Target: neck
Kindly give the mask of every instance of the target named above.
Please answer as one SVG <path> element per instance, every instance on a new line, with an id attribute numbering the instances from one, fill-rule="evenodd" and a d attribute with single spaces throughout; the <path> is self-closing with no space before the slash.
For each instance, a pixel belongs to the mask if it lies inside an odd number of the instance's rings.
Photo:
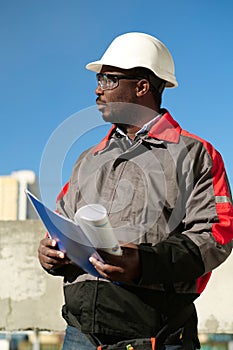
<path id="1" fill-rule="evenodd" d="M 118 127 L 132 140 L 136 139 L 135 138 L 135 135 L 145 124 L 149 122 L 156 117 L 156 115 L 160 114 L 161 113 L 157 112 L 154 111 L 152 115 L 147 116 L 147 118 L 144 117 L 143 120 L 138 121 L 136 127 L 135 125 L 127 124 L 120 124 L 119 122 Z M 134 119 L 135 121 L 135 118 Z"/>
<path id="2" fill-rule="evenodd" d="M 132 140 L 136 139 L 135 138 L 135 134 L 141 129 L 141 127 L 130 125 L 123 124 L 125 125 L 118 124 L 118 127 Z"/>

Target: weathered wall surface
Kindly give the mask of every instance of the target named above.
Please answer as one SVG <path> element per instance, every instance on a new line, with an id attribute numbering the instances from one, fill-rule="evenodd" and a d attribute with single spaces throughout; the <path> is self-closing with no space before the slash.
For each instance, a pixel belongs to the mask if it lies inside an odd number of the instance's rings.
<path id="1" fill-rule="evenodd" d="M 44 237 L 45 229 L 39 221 L 0 221 L 0 228 L 0 329 L 9 331 L 14 330 L 40 329 L 55 330 L 64 330 L 65 324 L 61 316 L 61 307 L 63 303 L 62 284 L 62 278 L 50 276 L 43 271 L 39 264 L 37 257 L 37 250 L 40 239 Z M 233 300 L 232 296 L 233 288 L 233 280 L 232 276 L 233 266 L 233 253 L 228 260 L 214 272 L 206 290 L 196 303 L 199 317 L 199 331 L 202 333 L 233 333 Z"/>
<path id="2" fill-rule="evenodd" d="M 230 256 L 223 264 L 213 271 L 211 278 L 207 285 L 206 289 L 196 302 L 199 320 L 199 328 L 200 332 L 205 333 L 233 333 L 233 300 L 232 296 L 233 290 L 233 251 Z"/>
<path id="3" fill-rule="evenodd" d="M 34 221 L 1 221 L 0 224 L 0 311 L 0 329 L 9 330 L 20 330 L 37 328 L 41 329 L 62 330 L 66 327 L 61 316 L 61 306 L 63 302 L 62 289 L 62 278 L 50 276 L 41 268 L 37 258 L 37 250 L 40 239 L 45 236 L 45 229 L 38 219 Z"/>

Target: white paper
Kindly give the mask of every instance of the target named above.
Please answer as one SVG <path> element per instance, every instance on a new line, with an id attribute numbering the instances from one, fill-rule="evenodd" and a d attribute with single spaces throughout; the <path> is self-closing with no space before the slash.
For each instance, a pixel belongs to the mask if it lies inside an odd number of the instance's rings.
<path id="1" fill-rule="evenodd" d="M 105 207 L 99 204 L 90 204 L 80 208 L 76 213 L 74 218 L 75 222 L 79 225 L 86 234 L 89 239 L 92 243 L 94 247 L 99 248 L 111 254 L 116 255 L 122 255 L 122 251 L 118 241 L 114 234 L 113 230 L 109 221 Z"/>

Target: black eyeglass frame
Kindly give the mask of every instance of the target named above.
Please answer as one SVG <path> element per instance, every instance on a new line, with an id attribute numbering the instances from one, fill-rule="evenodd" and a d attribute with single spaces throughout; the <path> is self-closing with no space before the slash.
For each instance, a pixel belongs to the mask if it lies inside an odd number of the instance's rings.
<path id="1" fill-rule="evenodd" d="M 146 78 L 141 76 L 125 75 L 110 74 L 106 73 L 97 73 L 96 76 L 98 84 L 100 83 L 99 81 L 99 77 L 103 77 L 105 76 L 106 78 L 111 80 L 112 82 L 116 84 L 116 83 L 118 84 L 111 89 L 113 89 L 117 87 L 119 83 L 119 80 L 123 79 L 134 80 L 139 80 L 144 79 Z M 100 86 L 101 88 L 101 85 Z"/>
<path id="2" fill-rule="evenodd" d="M 100 83 L 98 79 L 101 75 L 102 77 L 104 76 L 113 81 L 113 83 L 118 84 L 112 88 L 108 89 L 108 88 L 103 90 L 110 90 L 115 88 L 118 87 L 119 83 L 119 80 L 123 79 L 136 80 L 140 80 L 145 79 L 149 81 L 151 85 L 151 88 L 154 89 L 160 93 L 164 90 L 166 83 L 164 80 L 160 79 L 158 80 L 151 74 L 148 76 L 144 76 L 134 75 L 136 76 L 130 75 L 121 75 L 106 73 L 97 73 L 96 76 L 98 84 Z M 115 77 L 115 82 L 114 80 Z M 100 86 L 102 89 L 101 85 Z"/>

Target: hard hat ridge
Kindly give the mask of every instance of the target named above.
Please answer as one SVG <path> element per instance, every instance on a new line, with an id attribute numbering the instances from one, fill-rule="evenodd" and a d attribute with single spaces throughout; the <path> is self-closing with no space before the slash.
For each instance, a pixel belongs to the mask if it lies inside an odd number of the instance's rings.
<path id="1" fill-rule="evenodd" d="M 107 65 L 125 69 L 129 69 L 137 67 L 143 67 L 148 69 L 161 79 L 166 81 L 166 87 L 174 87 L 178 86 L 175 75 L 174 63 L 170 52 L 162 42 L 156 38 L 148 34 L 135 32 L 131 32 L 119 36 L 114 39 L 103 55 L 101 59 L 90 63 L 86 65 L 87 69 L 97 72 L 100 72 L 103 65 Z"/>

